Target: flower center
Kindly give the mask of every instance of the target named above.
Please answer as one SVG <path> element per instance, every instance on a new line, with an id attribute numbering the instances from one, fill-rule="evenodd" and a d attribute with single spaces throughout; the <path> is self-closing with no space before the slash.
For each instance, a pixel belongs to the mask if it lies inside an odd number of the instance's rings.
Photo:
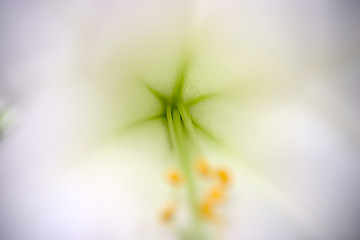
<path id="1" fill-rule="evenodd" d="M 185 64 L 180 70 L 175 82 L 171 96 L 167 96 L 147 84 L 148 89 L 160 103 L 162 107 L 162 112 L 139 122 L 141 123 L 156 119 L 162 119 L 165 124 L 172 149 L 177 158 L 180 169 L 172 169 L 166 174 L 168 182 L 177 190 L 184 185 L 186 192 L 189 207 L 193 221 L 191 224 L 194 232 L 198 232 L 200 228 L 202 220 L 213 220 L 217 218 L 215 209 L 224 201 L 230 180 L 227 170 L 212 167 L 203 156 L 199 142 L 197 132 L 201 132 L 207 136 L 212 136 L 212 134 L 206 131 L 193 117 L 191 113 L 191 107 L 214 96 L 213 94 L 200 95 L 190 99 L 185 99 L 184 93 L 185 93 L 184 85 L 188 70 L 188 68 Z M 163 210 L 161 214 L 161 221 L 168 222 L 174 220 L 178 207 L 176 202 L 170 202 Z M 199 181 L 203 181 L 209 183 L 209 178 L 211 185 L 201 192 Z"/>

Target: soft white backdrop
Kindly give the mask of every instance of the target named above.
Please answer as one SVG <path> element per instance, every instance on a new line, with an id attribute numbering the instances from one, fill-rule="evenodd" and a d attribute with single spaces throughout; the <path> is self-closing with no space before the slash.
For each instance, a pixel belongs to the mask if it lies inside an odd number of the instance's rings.
<path id="1" fill-rule="evenodd" d="M 258 1 L 202 1 L 196 2 L 170 1 L 1 1 L 0 25 L 1 53 L 0 106 L 15 109 L 15 124 L 0 143 L 0 238 L 6 240 L 48 240 L 176 239 L 175 232 L 159 224 L 156 217 L 168 194 L 167 186 L 162 177 L 171 155 L 156 123 L 128 140 L 115 140 L 106 145 L 91 145 L 103 128 L 108 116 L 106 102 L 98 87 L 107 81 L 88 82 L 85 65 L 91 66 L 119 41 L 119 45 L 124 46 L 135 39 L 139 43 L 149 41 L 149 29 L 165 29 L 171 33 L 163 35 L 173 40 L 180 34 L 183 19 L 194 21 L 193 32 L 201 31 L 202 26 L 213 28 L 210 41 L 216 44 L 204 47 L 205 62 L 217 67 L 208 73 L 199 71 L 200 79 L 192 85 L 197 89 L 210 89 L 237 83 L 233 74 L 241 63 L 267 73 L 267 64 L 273 60 L 273 76 L 269 76 L 268 87 L 250 104 L 234 101 L 232 105 L 204 106 L 208 110 L 227 114 L 208 119 L 209 125 L 226 136 L 233 148 L 242 152 L 241 156 L 230 155 L 210 147 L 206 151 L 210 160 L 217 163 L 225 160 L 235 176 L 230 201 L 225 210 L 228 221 L 224 239 L 265 240 L 321 239 L 354 240 L 359 238 L 358 224 L 360 220 L 359 99 L 359 4 L 336 1 L 292 1 L 288 0 Z M 125 102 L 126 88 L 118 98 Z M 190 12 L 193 19 L 183 14 Z M 278 72 L 280 64 L 284 71 Z M 170 44 L 163 49 L 172 49 Z M 279 75 L 284 79 L 273 79 Z M 119 108 L 127 104 L 119 103 Z"/>

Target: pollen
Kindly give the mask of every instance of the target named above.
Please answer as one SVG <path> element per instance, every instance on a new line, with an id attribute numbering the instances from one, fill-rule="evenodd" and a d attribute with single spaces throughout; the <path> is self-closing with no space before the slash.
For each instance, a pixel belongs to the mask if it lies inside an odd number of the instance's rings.
<path id="1" fill-rule="evenodd" d="M 213 219 L 214 217 L 214 206 L 212 201 L 208 199 L 206 199 L 201 205 L 201 212 L 203 217 L 207 219 Z"/>
<path id="2" fill-rule="evenodd" d="M 230 176 L 227 170 L 225 169 L 221 169 L 217 171 L 217 175 L 221 183 L 225 185 L 229 183 L 230 181 Z"/>
<path id="3" fill-rule="evenodd" d="M 167 178 L 170 183 L 177 186 L 178 185 L 179 185 L 183 182 L 183 178 L 179 170 L 173 169 L 171 170 L 169 170 L 167 174 Z"/>
<path id="4" fill-rule="evenodd" d="M 196 163 L 196 168 L 199 173 L 204 176 L 209 176 L 211 174 L 211 170 L 210 167 L 207 162 L 204 158 L 199 158 Z"/>
<path id="5" fill-rule="evenodd" d="M 208 196 L 209 200 L 218 202 L 224 199 L 224 188 L 221 186 L 217 186 L 213 188 L 209 191 L 209 192 Z"/>
<path id="6" fill-rule="evenodd" d="M 170 222 L 174 217 L 176 209 L 176 206 L 174 204 L 170 204 L 168 205 L 162 210 L 161 214 L 160 218 L 161 216 L 161 221 L 165 223 Z"/>

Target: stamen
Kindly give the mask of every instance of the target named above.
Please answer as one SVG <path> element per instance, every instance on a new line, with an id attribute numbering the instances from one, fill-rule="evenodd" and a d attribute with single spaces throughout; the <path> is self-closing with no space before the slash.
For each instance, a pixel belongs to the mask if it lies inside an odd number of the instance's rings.
<path id="1" fill-rule="evenodd" d="M 209 200 L 211 199 L 212 201 L 219 202 L 223 200 L 224 198 L 225 191 L 223 190 L 225 190 L 223 186 L 216 186 L 210 190 L 208 196 Z"/>
<path id="2" fill-rule="evenodd" d="M 196 168 L 199 173 L 204 176 L 210 176 L 211 172 L 211 170 L 207 162 L 204 158 L 203 159 L 202 157 L 198 159 L 196 163 Z"/>
<path id="3" fill-rule="evenodd" d="M 170 204 L 168 205 L 162 210 L 161 214 L 160 218 L 161 216 L 161 221 L 165 223 L 170 222 L 174 217 L 176 209 L 176 206 L 174 204 Z"/>
<path id="4" fill-rule="evenodd" d="M 208 199 L 207 199 L 202 203 L 201 208 L 201 213 L 204 218 L 209 219 L 209 220 L 214 218 L 214 212 L 213 210 L 214 206 L 212 201 Z"/>
<path id="5" fill-rule="evenodd" d="M 181 171 L 179 171 L 175 169 L 171 169 L 173 170 L 169 170 L 167 174 L 167 178 L 170 183 L 176 186 L 180 185 L 183 181 L 183 178 L 180 172 Z"/>
<path id="6" fill-rule="evenodd" d="M 218 169 L 217 175 L 222 184 L 227 185 L 230 181 L 230 177 L 228 171 L 225 169 L 220 169 L 219 171 Z"/>

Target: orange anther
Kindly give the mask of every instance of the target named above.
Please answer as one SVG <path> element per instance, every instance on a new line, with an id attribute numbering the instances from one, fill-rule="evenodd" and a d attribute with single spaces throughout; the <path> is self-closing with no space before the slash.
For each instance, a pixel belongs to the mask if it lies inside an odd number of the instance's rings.
<path id="1" fill-rule="evenodd" d="M 161 220 L 164 222 L 168 222 L 172 220 L 174 216 L 176 209 L 175 205 L 174 204 L 170 204 L 168 205 L 162 210 L 161 215 Z"/>
<path id="2" fill-rule="evenodd" d="M 224 196 L 224 191 L 223 187 L 219 186 L 215 186 L 217 187 L 212 188 L 209 193 L 208 198 L 209 196 L 209 200 L 215 201 L 217 202 L 223 200 Z"/>
<path id="3" fill-rule="evenodd" d="M 169 170 L 167 174 L 167 178 L 171 184 L 176 185 L 178 185 L 182 183 L 183 179 L 181 174 L 180 171 L 173 169 L 174 170 Z"/>
<path id="4" fill-rule="evenodd" d="M 217 173 L 218 176 L 221 182 L 221 183 L 226 184 L 228 184 L 230 180 L 230 177 L 228 172 L 226 172 L 228 171 L 224 169 L 220 169 Z"/>
<path id="5" fill-rule="evenodd" d="M 196 168 L 199 173 L 205 176 L 209 176 L 211 172 L 211 170 L 207 162 L 204 158 L 199 158 L 196 163 Z"/>
<path id="6" fill-rule="evenodd" d="M 201 212 L 204 218 L 210 219 L 214 217 L 213 208 L 213 203 L 207 199 L 201 206 Z"/>

